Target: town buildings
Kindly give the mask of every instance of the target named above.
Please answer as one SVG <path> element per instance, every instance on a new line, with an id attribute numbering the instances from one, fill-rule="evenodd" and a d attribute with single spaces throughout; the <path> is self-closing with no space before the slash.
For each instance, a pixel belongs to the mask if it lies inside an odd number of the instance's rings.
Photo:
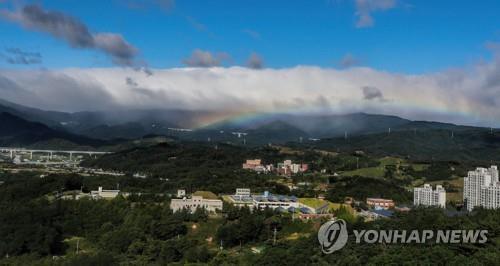
<path id="1" fill-rule="evenodd" d="M 223 203 L 216 195 L 211 192 L 205 191 L 198 191 L 192 194 L 190 198 L 185 196 L 185 191 L 178 191 L 177 195 L 181 195 L 183 198 L 173 199 L 171 200 L 170 207 L 174 212 L 184 209 L 186 209 L 192 212 L 196 211 L 197 208 L 202 208 L 210 212 L 215 212 L 218 210 L 222 210 Z"/>
<path id="2" fill-rule="evenodd" d="M 307 164 L 298 164 L 294 163 L 290 160 L 286 160 L 282 163 L 278 163 L 276 167 L 271 164 L 267 165 L 263 165 L 261 159 L 251 159 L 242 164 L 243 169 L 251 170 L 255 171 L 259 173 L 267 173 L 274 172 L 280 175 L 287 176 L 291 176 L 291 175 L 305 172 L 309 169 Z"/>
<path id="3" fill-rule="evenodd" d="M 500 189 L 499 174 L 497 166 L 492 166 L 488 168 L 477 167 L 475 171 L 469 171 L 467 177 L 464 178 L 464 192 L 463 196 L 466 208 L 470 211 L 479 206 L 491 209 L 496 208 L 500 208 Z"/>
<path id="4" fill-rule="evenodd" d="M 423 187 L 414 188 L 414 206 L 437 206 L 445 209 L 446 203 L 446 192 L 444 188 L 440 185 L 436 185 L 436 189 L 433 190 L 432 186 L 425 183 Z"/>

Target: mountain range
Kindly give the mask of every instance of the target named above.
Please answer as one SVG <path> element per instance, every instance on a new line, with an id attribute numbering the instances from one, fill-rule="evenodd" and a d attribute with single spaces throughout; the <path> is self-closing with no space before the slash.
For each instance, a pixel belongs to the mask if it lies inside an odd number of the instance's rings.
<path id="1" fill-rule="evenodd" d="M 303 115 L 281 114 L 261 114 L 252 119 L 228 119 L 193 129 L 185 130 L 173 130 L 173 128 L 184 128 L 193 126 L 208 117 L 219 115 L 213 112 L 178 110 L 125 110 L 82 112 L 72 113 L 42 110 L 0 100 L 0 108 L 2 128 L 2 145 L 33 145 L 34 143 L 57 139 L 78 145 L 93 146 L 104 144 L 111 140 L 122 139 L 137 139 L 147 135 L 164 135 L 187 140 L 216 141 L 257 145 L 272 143 L 283 143 L 291 141 L 307 141 L 321 139 L 382 133 L 390 131 L 394 132 L 401 131 L 445 130 L 458 132 L 480 128 L 436 122 L 420 121 L 413 121 L 395 116 L 360 113 L 337 115 Z"/>

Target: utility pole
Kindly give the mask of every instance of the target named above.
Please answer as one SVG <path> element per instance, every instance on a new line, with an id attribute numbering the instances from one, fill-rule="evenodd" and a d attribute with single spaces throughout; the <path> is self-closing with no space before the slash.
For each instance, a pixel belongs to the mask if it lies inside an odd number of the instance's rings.
<path id="1" fill-rule="evenodd" d="M 275 226 L 274 228 L 274 232 L 273 241 L 273 245 L 277 244 L 276 243 L 276 238 L 277 230 Z"/>
<path id="2" fill-rule="evenodd" d="M 79 243 L 80 239 L 78 237 L 76 245 L 76 253 L 78 256 L 79 250 Z"/>

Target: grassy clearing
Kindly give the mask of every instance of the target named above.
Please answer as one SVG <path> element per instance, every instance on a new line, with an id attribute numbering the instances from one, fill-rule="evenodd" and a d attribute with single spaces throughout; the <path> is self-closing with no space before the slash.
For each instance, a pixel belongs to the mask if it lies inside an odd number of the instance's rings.
<path id="1" fill-rule="evenodd" d="M 413 164 L 409 163 L 403 159 L 394 157 L 388 157 L 390 156 L 379 159 L 380 165 L 376 167 L 361 168 L 356 170 L 342 172 L 342 175 L 347 176 L 356 176 L 356 175 L 368 177 L 380 178 L 384 178 L 386 173 L 386 166 L 391 165 L 396 165 L 396 172 L 394 173 L 396 178 L 403 178 L 407 177 L 400 171 L 400 167 L 413 167 L 414 170 L 418 171 L 422 171 L 428 168 L 430 166 L 427 164 Z"/>
<path id="2" fill-rule="evenodd" d="M 393 157 L 384 157 L 380 159 L 379 158 L 380 165 L 376 167 L 361 168 L 356 170 L 348 171 L 342 173 L 342 175 L 347 176 L 356 176 L 356 175 L 369 177 L 382 178 L 385 176 L 386 169 L 385 169 L 387 165 L 394 165 L 399 166 L 402 162 L 403 164 L 404 160 L 399 158 Z"/>
<path id="3" fill-rule="evenodd" d="M 213 193 L 209 191 L 195 191 L 197 192 L 193 193 L 193 196 L 200 196 L 204 198 L 205 199 L 218 199 L 218 196 Z"/>
<path id="4" fill-rule="evenodd" d="M 342 207 L 346 208 L 351 214 L 355 214 L 355 212 L 353 208 L 349 205 L 338 203 L 333 203 L 327 200 L 318 199 L 314 198 L 300 198 L 298 199 L 299 203 L 300 203 L 316 209 L 323 206 L 326 204 L 330 205 L 329 206 L 329 211 L 333 211 L 337 210 Z"/>
<path id="5" fill-rule="evenodd" d="M 429 168 L 429 164 L 412 164 L 413 169 L 416 171 L 423 171 Z"/>
<path id="6" fill-rule="evenodd" d="M 457 178 L 450 180 L 441 180 L 429 182 L 432 186 L 438 185 L 442 185 L 446 187 L 449 186 L 458 191 L 447 191 L 446 196 L 446 200 L 448 201 L 461 202 L 463 201 L 463 186 L 464 178 L 462 177 L 457 177 Z M 444 184 L 447 183 L 448 185 Z"/>
<path id="7" fill-rule="evenodd" d="M 363 176 L 380 178 L 384 177 L 385 173 L 385 166 L 378 166 L 380 167 L 375 167 L 363 168 L 355 170 L 343 172 L 342 173 L 343 176 L 357 176 L 355 175 Z"/>

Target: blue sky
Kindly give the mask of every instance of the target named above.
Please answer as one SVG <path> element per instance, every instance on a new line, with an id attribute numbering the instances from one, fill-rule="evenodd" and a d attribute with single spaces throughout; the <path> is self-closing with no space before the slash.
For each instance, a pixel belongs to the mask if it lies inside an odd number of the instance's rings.
<path id="1" fill-rule="evenodd" d="M 364 112 L 395 115 L 418 120 L 433 120 L 475 125 L 500 125 L 500 2 L 496 0 L 466 1 L 364 0 L 269 0 L 263 1 L 237 0 L 111 0 L 107 1 L 56 0 L 50 1 L 0 0 L 0 98 L 24 105 L 50 110 L 75 111 L 126 108 L 166 108 L 215 111 L 226 114 L 301 112 L 340 113 Z"/>
<path id="2" fill-rule="evenodd" d="M 500 40 L 500 1 L 396 1 L 392 8 L 371 12 L 374 24 L 368 27 L 356 28 L 356 1 L 345 0 L 291 1 L 215 1 L 176 0 L 174 7 L 164 10 L 152 0 L 141 6 L 130 0 L 90 1 L 64 0 L 49 1 L 36 1 L 46 10 L 55 10 L 76 18 L 86 25 L 93 32 L 110 32 L 122 34 L 125 40 L 139 50 L 139 57 L 153 68 L 168 68 L 184 66 L 183 62 L 196 48 L 213 53 L 222 52 L 229 54 L 230 60 L 225 61 L 225 65 L 243 65 L 252 52 L 258 53 L 263 59 L 267 68 L 285 68 L 300 65 L 312 65 L 324 67 L 339 67 L 339 61 L 349 53 L 362 65 L 380 70 L 403 73 L 426 73 L 473 64 L 490 58 L 490 53 L 485 47 L 486 42 Z M 13 65 L 2 61 L 0 68 L 25 68 L 108 67 L 114 65 L 103 52 L 87 49 L 73 49 L 65 42 L 46 33 L 30 30 L 8 20 L 0 20 L 0 45 L 2 49 L 16 47 L 24 51 L 39 52 L 43 58 L 41 64 L 27 65 Z M 13 3 L 2 3 L 7 9 L 14 10 Z"/>

